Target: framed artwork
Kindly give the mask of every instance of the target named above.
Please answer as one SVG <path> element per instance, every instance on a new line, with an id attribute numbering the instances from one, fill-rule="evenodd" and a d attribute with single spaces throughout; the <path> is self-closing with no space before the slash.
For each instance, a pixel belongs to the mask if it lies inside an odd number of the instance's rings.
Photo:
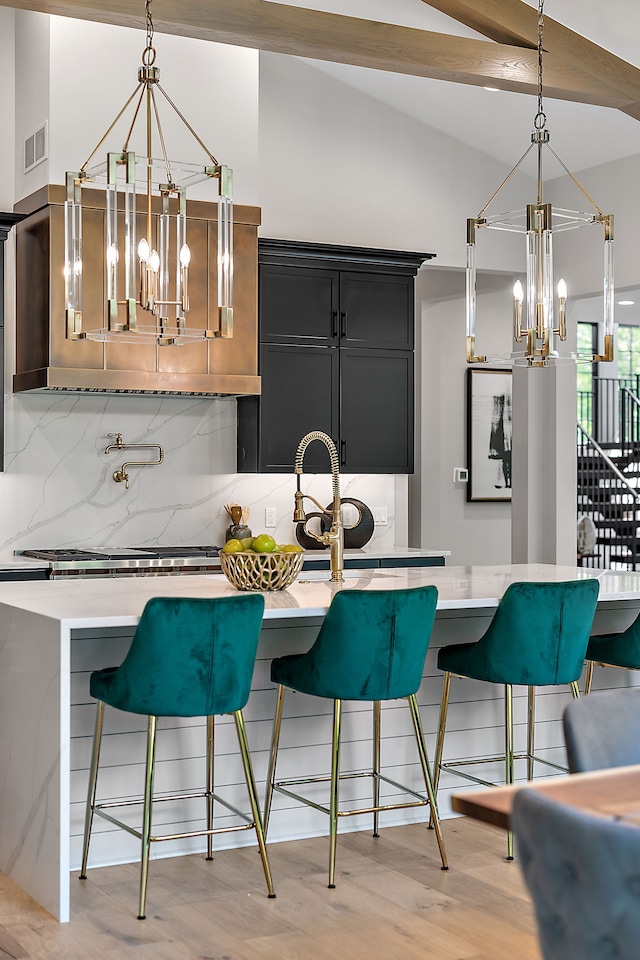
<path id="1" fill-rule="evenodd" d="M 511 501 L 512 408 L 512 374 L 510 370 L 467 368 L 467 465 L 469 473 L 467 487 L 467 501 Z"/>

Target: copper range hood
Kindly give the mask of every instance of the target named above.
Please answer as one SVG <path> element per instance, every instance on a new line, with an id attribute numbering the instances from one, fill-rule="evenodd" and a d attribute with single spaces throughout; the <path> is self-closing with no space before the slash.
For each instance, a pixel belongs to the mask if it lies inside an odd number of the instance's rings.
<path id="1" fill-rule="evenodd" d="M 213 338 L 182 345 L 158 346 L 154 343 L 107 342 L 66 339 L 64 288 L 64 216 L 65 188 L 50 184 L 15 205 L 15 213 L 26 216 L 16 228 L 16 372 L 13 382 L 14 392 L 34 390 L 61 390 L 231 396 L 259 394 L 257 316 L 257 231 L 260 221 L 260 208 L 234 205 L 234 335 L 232 339 Z M 215 265 L 208 267 L 208 249 L 216 246 L 217 206 L 211 203 L 187 201 L 187 237 L 193 255 L 190 279 L 193 307 L 188 320 L 195 327 L 208 330 L 206 303 L 216 303 L 217 289 Z M 95 189 L 91 207 L 84 201 L 84 257 L 95 257 L 96 265 L 102 260 L 105 241 L 104 192 Z M 93 327 L 104 324 L 104 279 L 84 288 L 85 318 L 94 317 Z M 217 310 L 211 309 L 211 316 L 217 319 Z M 99 267 L 93 274 L 103 278 Z"/>

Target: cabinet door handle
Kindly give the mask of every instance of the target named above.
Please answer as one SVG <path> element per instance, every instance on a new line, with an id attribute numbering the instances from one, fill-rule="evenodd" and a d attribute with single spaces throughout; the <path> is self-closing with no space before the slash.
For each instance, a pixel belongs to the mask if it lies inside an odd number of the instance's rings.
<path id="1" fill-rule="evenodd" d="M 338 311 L 332 311 L 331 334 L 331 339 L 336 339 L 338 336 Z"/>
<path id="2" fill-rule="evenodd" d="M 340 444 L 340 464 L 343 468 L 346 464 L 346 441 L 341 439 Z"/>
<path id="3" fill-rule="evenodd" d="M 341 323 L 340 335 L 344 338 L 347 334 L 347 315 L 346 311 L 342 311 L 340 315 Z"/>

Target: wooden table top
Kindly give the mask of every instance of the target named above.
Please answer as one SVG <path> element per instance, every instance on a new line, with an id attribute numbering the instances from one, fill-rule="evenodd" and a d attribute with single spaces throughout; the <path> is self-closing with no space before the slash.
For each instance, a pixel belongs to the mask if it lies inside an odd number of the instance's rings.
<path id="1" fill-rule="evenodd" d="M 513 799 L 517 791 L 525 789 L 534 790 L 558 801 L 597 815 L 613 818 L 636 820 L 640 827 L 640 764 L 565 776 L 551 777 L 525 784 L 517 784 L 505 787 L 491 787 L 452 795 L 452 808 L 456 812 L 505 829 L 509 829 Z"/>

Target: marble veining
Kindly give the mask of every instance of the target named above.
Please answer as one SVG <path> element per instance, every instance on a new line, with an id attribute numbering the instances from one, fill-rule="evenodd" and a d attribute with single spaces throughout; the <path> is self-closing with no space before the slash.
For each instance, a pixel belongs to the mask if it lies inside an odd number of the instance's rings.
<path id="1" fill-rule="evenodd" d="M 209 543 L 222 544 L 228 520 L 223 504 L 235 501 L 251 507 L 250 525 L 255 532 L 264 531 L 265 507 L 276 507 L 277 525 L 271 532 L 279 542 L 296 541 L 292 518 L 295 483 L 293 475 L 236 474 L 236 402 L 232 399 L 63 393 L 14 394 L 6 398 L 5 472 L 0 475 L 0 498 L 12 507 L 0 512 L 0 555 L 27 548 Z M 406 477 L 348 475 L 342 478 L 342 495 L 364 500 L 370 507 L 387 507 L 388 524 L 376 527 L 371 544 L 384 549 L 394 547 L 399 530 L 402 543 L 406 541 L 406 516 L 396 525 L 395 504 L 398 484 L 406 488 Z M 160 443 L 166 450 L 162 465 L 130 468 L 130 489 L 112 481 L 112 472 L 123 462 L 119 453 L 104 454 L 108 433 L 120 432 L 128 443 Z M 331 501 L 331 481 L 327 464 L 327 474 L 305 476 L 306 490 L 324 504 Z"/>

